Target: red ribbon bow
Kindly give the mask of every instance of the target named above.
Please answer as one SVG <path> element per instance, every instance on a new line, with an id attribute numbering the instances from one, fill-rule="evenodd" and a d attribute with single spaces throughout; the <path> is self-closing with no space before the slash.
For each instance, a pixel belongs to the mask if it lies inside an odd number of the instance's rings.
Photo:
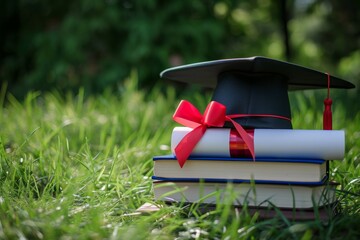
<path id="1" fill-rule="evenodd" d="M 254 148 L 254 141 L 240 124 L 231 119 L 231 117 L 241 117 L 240 115 L 236 115 L 226 116 L 226 107 L 220 103 L 213 101 L 209 103 L 203 115 L 202 116 L 198 109 L 189 102 L 183 99 L 180 103 L 173 116 L 173 120 L 185 126 L 194 129 L 187 134 L 182 139 L 175 148 L 175 154 L 179 163 L 180 167 L 184 167 L 183 166 L 198 142 L 199 142 L 208 127 L 223 127 L 226 121 L 230 121 L 234 126 L 236 130 L 247 146 L 250 152 L 253 159 L 255 159 Z"/>

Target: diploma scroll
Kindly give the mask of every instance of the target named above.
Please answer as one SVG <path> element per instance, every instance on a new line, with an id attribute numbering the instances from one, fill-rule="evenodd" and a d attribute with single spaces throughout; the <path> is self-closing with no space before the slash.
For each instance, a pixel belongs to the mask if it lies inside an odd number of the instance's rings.
<path id="1" fill-rule="evenodd" d="M 255 158 L 301 158 L 333 160 L 338 159 L 343 159 L 345 150 L 345 132 L 342 130 L 304 130 L 282 129 L 256 129 L 248 131 L 254 138 Z M 229 128 L 208 128 L 205 133 L 192 152 L 191 156 L 227 157 L 249 157 L 246 146 L 238 135 L 234 136 L 235 133 Z M 174 154 L 174 149 L 184 136 L 193 129 L 185 127 L 175 127 L 172 133 L 171 142 L 171 149 Z"/>

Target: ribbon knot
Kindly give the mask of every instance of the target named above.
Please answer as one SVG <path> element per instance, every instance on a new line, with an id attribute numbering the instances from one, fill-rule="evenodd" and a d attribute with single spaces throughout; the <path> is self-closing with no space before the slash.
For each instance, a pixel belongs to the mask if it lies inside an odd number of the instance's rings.
<path id="1" fill-rule="evenodd" d="M 254 160 L 255 159 L 253 138 L 249 136 L 243 127 L 232 119 L 231 116 L 226 116 L 226 107 L 222 104 L 218 102 L 214 101 L 210 102 L 207 106 L 203 116 L 196 107 L 186 100 L 182 100 L 180 103 L 173 116 L 173 120 L 185 126 L 194 129 L 184 136 L 184 137 L 174 149 L 176 157 L 180 166 L 182 168 L 186 161 L 197 144 L 205 133 L 208 127 L 223 127 L 226 121 L 230 121 L 234 126 L 236 130 L 244 141 L 248 148 Z"/>

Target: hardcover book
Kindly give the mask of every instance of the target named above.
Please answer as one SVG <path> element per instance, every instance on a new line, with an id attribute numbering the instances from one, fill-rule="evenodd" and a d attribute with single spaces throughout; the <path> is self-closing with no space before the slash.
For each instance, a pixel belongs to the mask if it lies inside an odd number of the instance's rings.
<path id="1" fill-rule="evenodd" d="M 287 158 L 283 159 L 275 158 L 259 158 L 255 160 L 247 158 L 213 157 L 190 157 L 185 165 L 181 168 L 177 162 L 176 157 L 172 155 L 165 155 L 163 156 L 157 156 L 153 158 L 154 162 L 154 175 L 159 178 L 169 178 L 170 180 L 179 179 L 203 179 L 222 180 L 226 181 L 230 179 L 233 180 L 249 180 L 251 179 L 258 180 L 284 182 L 292 182 L 315 183 L 322 181 L 327 174 L 327 170 L 326 161 L 321 159 L 295 159 Z"/>
<path id="2" fill-rule="evenodd" d="M 187 202 L 191 203 L 195 202 L 207 204 L 215 204 L 218 202 L 229 202 L 235 206 L 241 206 L 246 205 L 252 207 L 262 207 L 275 206 L 281 208 L 289 208 L 304 209 L 323 206 L 330 204 L 336 201 L 335 192 L 336 184 L 325 184 L 325 182 L 317 185 L 298 185 L 282 184 L 260 183 L 250 183 L 244 182 L 240 183 L 205 182 L 163 181 L 159 180 L 155 177 L 153 182 L 155 198 L 157 200 L 162 200 L 168 202 Z"/>

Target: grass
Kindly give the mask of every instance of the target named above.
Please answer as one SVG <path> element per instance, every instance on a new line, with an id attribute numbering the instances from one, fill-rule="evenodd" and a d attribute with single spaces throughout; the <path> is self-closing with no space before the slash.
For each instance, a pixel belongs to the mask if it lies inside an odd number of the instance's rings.
<path id="1" fill-rule="evenodd" d="M 136 215 L 135 210 L 146 202 L 154 203 L 151 180 L 152 170 L 152 156 L 169 153 L 171 129 L 176 125 L 170 118 L 181 98 L 190 100 L 200 109 L 204 109 L 211 95 L 199 93 L 177 96 L 171 87 L 164 89 L 157 87 L 148 92 L 137 90 L 136 76 L 131 76 L 119 90 L 118 95 L 107 92 L 97 96 L 84 96 L 84 91 L 80 89 L 78 94 L 63 96 L 56 92 L 44 93 L 30 92 L 22 102 L 3 91 L 0 96 L 0 185 L 0 239 L 359 239 L 360 205 L 359 195 L 360 191 L 360 133 L 358 129 L 360 122 L 360 113 L 354 112 L 351 117 L 346 117 L 347 106 L 342 103 L 334 106 L 334 129 L 346 129 L 346 156 L 343 161 L 332 161 L 331 166 L 331 178 L 341 183 L 338 194 L 343 210 L 341 215 L 327 222 L 316 220 L 304 222 L 289 221 L 280 214 L 275 218 L 261 221 L 257 215 L 250 216 L 246 210 L 238 212 L 234 211 L 227 205 L 219 203 L 214 210 L 204 213 L 196 205 L 168 206 L 155 213 L 146 215 Z M 291 95 L 291 99 L 296 105 L 293 115 L 293 123 L 295 128 L 321 128 L 321 111 L 316 101 L 317 95 L 311 93 L 307 95 L 299 94 Z"/>

